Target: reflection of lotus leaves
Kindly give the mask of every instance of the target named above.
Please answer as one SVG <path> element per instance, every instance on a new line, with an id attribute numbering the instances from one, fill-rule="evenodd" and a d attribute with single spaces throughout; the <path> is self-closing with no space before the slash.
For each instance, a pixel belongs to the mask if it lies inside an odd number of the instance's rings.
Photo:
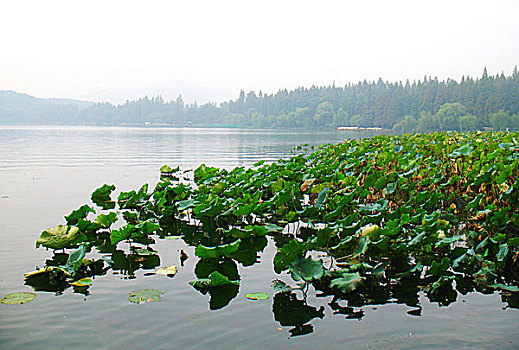
<path id="1" fill-rule="evenodd" d="M 73 243 L 78 238 L 79 234 L 79 229 L 74 226 L 63 225 L 59 225 L 53 228 L 49 228 L 42 232 L 42 233 L 36 242 L 36 249 L 41 245 L 48 248 L 55 249 L 62 249 L 67 247 Z"/>
<path id="2" fill-rule="evenodd" d="M 294 293 L 277 293 L 274 297 L 273 310 L 275 318 L 282 326 L 293 326 L 302 325 L 317 317 L 322 319 L 324 317 L 323 306 L 319 310 L 316 308 L 305 304 L 302 300 L 298 300 Z"/>

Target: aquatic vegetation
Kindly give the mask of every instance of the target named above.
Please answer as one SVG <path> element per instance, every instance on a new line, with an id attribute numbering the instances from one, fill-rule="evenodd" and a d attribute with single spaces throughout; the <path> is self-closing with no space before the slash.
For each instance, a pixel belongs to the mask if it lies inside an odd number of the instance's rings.
<path id="1" fill-rule="evenodd" d="M 269 298 L 269 296 L 267 293 L 261 292 L 257 292 L 253 293 L 248 293 L 244 296 L 248 299 L 253 300 L 265 300 Z"/>
<path id="2" fill-rule="evenodd" d="M 28 292 L 15 292 L 17 293 L 12 293 L 7 295 L 3 297 L 0 301 L 3 304 L 22 304 L 27 303 L 33 300 L 36 296 L 36 294 Z"/>
<path id="3" fill-rule="evenodd" d="M 172 277 L 177 273 L 178 269 L 176 266 L 172 265 L 173 266 L 167 266 L 155 270 L 155 274 L 159 275 L 163 275 L 167 276 Z"/>
<path id="4" fill-rule="evenodd" d="M 44 230 L 36 242 L 36 248 L 42 246 L 53 249 L 59 249 L 68 248 L 74 245 L 78 240 L 80 241 L 84 238 L 80 235 L 80 231 L 78 227 L 65 225 L 58 225 L 58 226 Z"/>
<path id="5" fill-rule="evenodd" d="M 140 290 L 135 290 L 130 292 L 129 295 L 128 300 L 133 303 L 141 304 L 151 302 L 162 302 L 161 295 L 164 294 L 162 291 L 154 289 L 138 289 Z"/>
<path id="6" fill-rule="evenodd" d="M 140 268 L 154 269 L 160 266 L 160 258 L 148 247 L 157 238 L 178 239 L 195 248 L 195 254 L 199 259 L 195 267 L 196 280 L 189 283 L 202 294 L 210 293 L 210 309 L 225 307 L 238 293 L 240 281 L 237 263 L 245 267 L 254 265 L 270 240 L 278 249 L 272 262 L 275 273 L 289 273 L 296 286 L 277 280 L 273 283 L 275 309 L 285 310 L 305 303 L 295 296 L 311 287 L 335 298 L 330 307 L 338 313 L 347 313 L 349 318 L 362 318 L 363 312 L 338 306 L 337 299 L 352 301 L 357 305 L 395 301 L 418 307 L 418 294 L 423 293 L 432 301 L 446 306 L 456 300 L 458 292 L 464 294 L 475 290 L 486 293 L 499 289 L 511 307 L 518 307 L 519 270 L 519 133 L 453 133 L 383 135 L 361 140 L 346 140 L 340 144 L 321 146 L 312 152 L 300 146 L 293 157 L 268 164 L 260 162 L 249 168 L 239 167 L 229 170 L 202 165 L 190 173 L 166 166 L 162 166 L 160 180 L 152 190 L 147 184 L 136 190 L 120 193 L 114 202 L 110 198 L 115 186 L 104 185 L 92 194 L 92 200 L 103 212 L 92 221 L 87 218 L 96 211 L 87 204 L 65 217 L 69 226 L 61 226 L 59 232 L 78 234 L 65 246 L 86 242 L 105 257 L 95 261 L 100 268 L 88 270 L 85 266 L 86 247 L 69 255 L 67 263 L 51 265 L 79 278 L 111 269 L 129 274 Z M 311 333 L 310 318 L 325 316 L 322 311 L 307 306 L 309 320 L 291 320 L 278 316 L 283 324 L 294 326 L 294 335 Z M 116 248 L 127 241 L 131 246 L 129 254 Z"/>

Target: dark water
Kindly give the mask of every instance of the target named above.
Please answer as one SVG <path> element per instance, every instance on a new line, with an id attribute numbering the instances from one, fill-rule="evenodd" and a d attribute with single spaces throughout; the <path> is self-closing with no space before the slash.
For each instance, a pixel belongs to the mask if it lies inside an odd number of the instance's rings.
<path id="1" fill-rule="evenodd" d="M 311 288 L 305 303 L 300 292 L 285 301 L 270 288 L 271 281 L 277 278 L 291 283 L 287 274 L 277 275 L 271 266 L 275 249 L 270 243 L 262 252 L 261 263 L 248 267 L 238 266 L 241 281 L 238 294 L 226 307 L 213 311 L 209 310 L 209 296 L 198 293 L 187 283 L 195 278 L 193 270 L 197 261 L 193 249 L 180 240 L 161 239 L 152 247 L 159 252 L 161 266 L 174 264 L 180 268 L 175 277 L 149 276 L 146 269 L 135 270 L 135 278 L 109 270 L 106 275 L 96 277 L 86 296 L 67 289 L 63 293 L 37 292 L 36 300 L 24 305 L 0 305 L 0 345 L 1 349 L 56 348 L 184 348 L 312 348 L 370 348 L 383 349 L 408 348 L 518 348 L 519 311 L 507 307 L 498 293 L 458 295 L 456 303 L 441 307 L 420 294 L 421 317 L 408 314 L 413 308 L 393 302 L 347 309 L 344 302 L 334 303 L 331 296 L 321 296 Z M 31 287 L 24 285 L 23 273 L 43 265 L 53 252 L 34 248 L 34 242 L 42 230 L 64 222 L 63 217 L 89 200 L 91 191 L 105 183 L 114 183 L 118 190 L 129 190 L 147 183 L 154 185 L 158 179 L 158 168 L 164 164 L 189 169 L 202 164 L 228 168 L 251 165 L 259 160 L 273 160 L 290 155 L 291 148 L 302 143 L 319 144 L 339 141 L 352 134 L 219 129 L 132 128 L 95 127 L 2 127 L 0 132 L 0 296 L 19 291 L 32 291 Z M 127 299 L 129 291 L 142 288 L 156 288 L 165 292 L 162 303 L 130 304 Z M 254 302 L 245 298 L 245 293 L 265 291 L 271 296 L 268 300 Z M 178 258 L 181 248 L 190 256 L 182 267 Z M 309 334 L 291 337 L 297 326 Z"/>

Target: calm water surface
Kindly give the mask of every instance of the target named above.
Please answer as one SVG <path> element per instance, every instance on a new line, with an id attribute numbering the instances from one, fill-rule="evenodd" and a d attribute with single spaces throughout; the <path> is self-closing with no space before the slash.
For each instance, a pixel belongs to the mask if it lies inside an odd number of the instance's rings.
<path id="1" fill-rule="evenodd" d="M 39 291 L 35 300 L 25 305 L 0 305 L 0 348 L 5 349 L 54 348 L 179 348 L 307 348 L 312 349 L 373 348 L 378 349 L 413 348 L 519 348 L 519 311 L 507 307 L 498 293 L 458 295 L 457 302 L 447 307 L 441 307 L 420 295 L 421 316 L 411 316 L 409 306 L 393 303 L 355 307 L 353 311 L 364 316 L 351 319 L 330 306 L 332 296 L 320 296 L 311 287 L 304 308 L 318 316 L 307 320 L 296 312 L 301 322 L 312 327 L 312 333 L 291 337 L 293 327 L 281 324 L 270 283 L 276 277 L 290 283 L 290 276 L 274 274 L 272 264 L 275 248 L 270 243 L 261 255 L 261 263 L 246 268 L 238 266 L 241 279 L 239 294 L 225 308 L 209 311 L 209 296 L 198 293 L 187 283 L 196 278 L 193 271 L 197 260 L 193 249 L 180 240 L 158 240 L 154 247 L 160 254 L 160 266 L 175 264 L 180 269 L 174 279 L 147 275 L 148 269 L 137 270 L 134 278 L 112 271 L 95 279 L 86 296 L 67 289 L 61 294 Z M 289 156 L 291 148 L 302 143 L 323 144 L 361 135 L 292 131 L 240 130 L 234 129 L 77 127 L 0 127 L 0 297 L 16 291 L 32 291 L 31 287 L 24 285 L 23 275 L 51 258 L 53 252 L 34 248 L 34 242 L 43 229 L 65 222 L 63 217 L 89 200 L 91 191 L 105 183 L 115 184 L 118 191 L 137 188 L 146 182 L 153 186 L 158 180 L 158 169 L 163 163 L 191 170 L 201 164 L 229 168 L 252 165 L 259 160 L 270 161 Z M 127 299 L 129 291 L 141 288 L 156 288 L 165 292 L 162 303 L 130 304 Z M 263 291 L 272 295 L 268 300 L 253 302 L 245 298 L 245 293 Z M 182 267 L 178 255 L 182 248 L 190 257 Z"/>

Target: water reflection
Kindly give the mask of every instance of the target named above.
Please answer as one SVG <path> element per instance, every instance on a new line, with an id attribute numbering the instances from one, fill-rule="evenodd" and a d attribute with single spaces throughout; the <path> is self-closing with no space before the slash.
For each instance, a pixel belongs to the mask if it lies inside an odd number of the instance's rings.
<path id="1" fill-rule="evenodd" d="M 322 306 L 318 309 L 315 307 L 307 305 L 305 299 L 298 299 L 295 293 L 289 292 L 282 292 L 276 294 L 274 297 L 273 308 L 274 318 L 282 326 L 289 326 L 294 328 L 289 330 L 291 336 L 296 336 L 308 334 L 313 332 L 313 327 L 309 322 L 315 318 L 324 318 L 324 307 Z"/>
<path id="2" fill-rule="evenodd" d="M 315 331 L 311 320 L 325 318 L 325 308 L 329 308 L 332 315 L 343 317 L 348 320 L 363 320 L 366 316 L 366 306 L 379 306 L 389 304 L 403 304 L 409 307 L 407 314 L 414 317 L 421 317 L 423 310 L 419 297 L 424 297 L 440 306 L 447 306 L 457 301 L 459 296 L 474 292 L 490 293 L 469 279 L 461 275 L 454 275 L 455 283 L 446 285 L 432 293 L 424 293 L 421 286 L 423 279 L 416 275 L 410 275 L 396 283 L 389 278 L 366 282 L 353 291 L 345 293 L 329 286 L 329 282 L 315 280 L 293 289 L 286 284 L 286 289 L 275 293 L 272 299 L 272 311 L 276 322 L 282 327 L 291 327 L 288 331 L 291 337 L 306 335 Z M 217 231 L 183 221 L 166 218 L 156 236 L 145 239 L 139 237 L 128 244 L 124 251 L 110 244 L 108 231 L 100 231 L 92 241 L 95 248 L 93 252 L 96 258 L 83 260 L 85 266 L 80 269 L 76 278 L 91 277 L 100 277 L 108 273 L 119 274 L 125 279 L 136 279 L 139 270 L 152 274 L 155 269 L 161 266 L 161 257 L 153 247 L 156 243 L 156 239 L 179 239 L 194 248 L 202 244 L 206 247 L 223 245 L 233 240 L 229 237 L 218 235 Z M 241 239 L 240 248 L 235 254 L 213 258 L 199 258 L 194 265 L 194 275 L 200 280 L 208 280 L 215 271 L 231 281 L 239 281 L 235 284 L 217 285 L 192 284 L 194 290 L 208 297 L 209 310 L 217 310 L 227 307 L 239 294 L 242 277 L 238 265 L 245 269 L 258 264 L 270 264 L 273 269 L 272 261 L 262 261 L 263 253 L 269 244 L 281 244 L 295 235 L 286 233 L 269 236 L 250 237 Z M 89 288 L 71 286 L 67 277 L 55 272 L 35 275 L 26 279 L 25 283 L 38 292 L 50 292 L 60 295 L 66 290 L 73 287 L 74 293 L 90 295 Z M 69 253 L 55 252 L 51 258 L 45 261 L 45 266 L 63 266 L 69 258 Z M 518 293 L 501 293 L 502 299 L 510 308 L 517 308 L 519 304 Z M 308 288 L 313 288 L 317 299 L 331 299 L 319 307 L 308 304 L 307 292 Z M 409 262 L 405 258 L 395 259 L 395 264 L 389 269 L 394 273 L 407 270 Z M 188 259 L 187 255 L 182 249 L 179 257 L 182 262 Z"/>

